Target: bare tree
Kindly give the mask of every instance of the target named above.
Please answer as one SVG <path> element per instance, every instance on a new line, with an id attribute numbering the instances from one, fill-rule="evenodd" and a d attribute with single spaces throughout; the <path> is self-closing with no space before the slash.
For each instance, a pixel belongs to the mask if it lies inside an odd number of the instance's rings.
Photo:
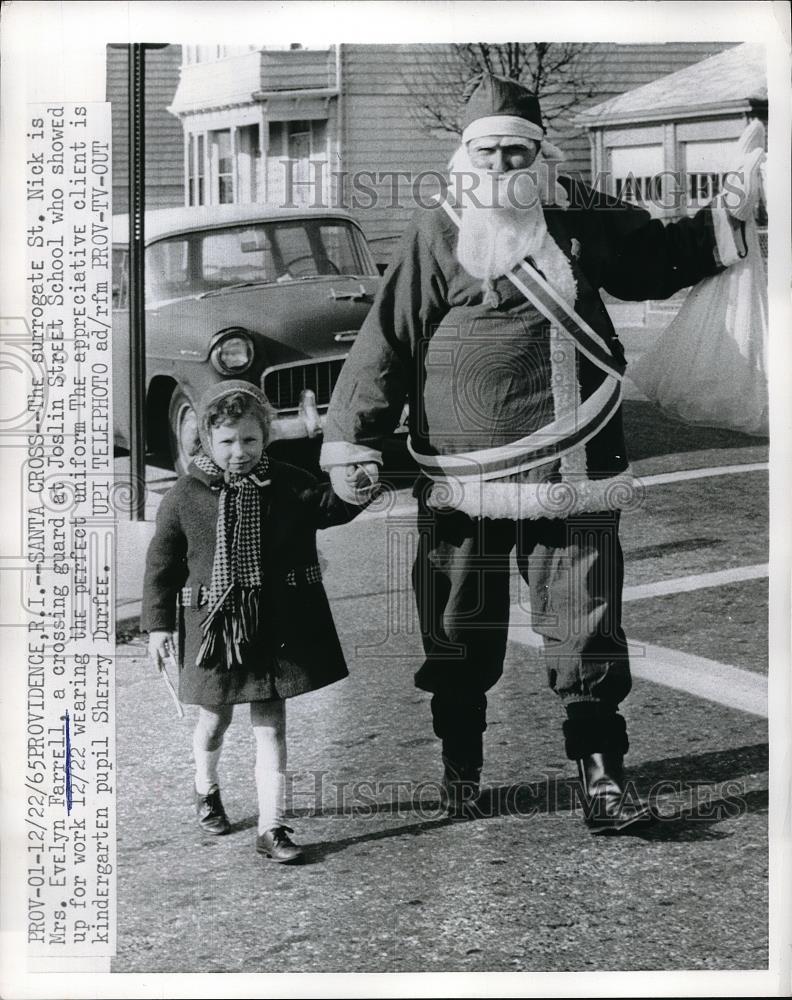
<path id="1" fill-rule="evenodd" d="M 422 46 L 418 65 L 409 78 L 402 76 L 418 122 L 430 131 L 460 135 L 460 104 L 484 75 L 505 77 L 518 81 L 542 100 L 543 117 L 548 124 L 562 121 L 570 110 L 594 95 L 592 83 L 592 46 L 578 43 L 477 43 Z"/>

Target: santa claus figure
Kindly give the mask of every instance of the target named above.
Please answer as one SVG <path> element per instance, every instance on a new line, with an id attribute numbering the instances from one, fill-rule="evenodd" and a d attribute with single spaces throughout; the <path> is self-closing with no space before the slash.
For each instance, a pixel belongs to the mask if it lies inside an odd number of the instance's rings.
<path id="1" fill-rule="evenodd" d="M 406 399 L 409 403 L 410 448 L 423 471 L 416 485 L 419 539 L 413 579 L 426 655 L 414 682 L 430 693 L 435 734 L 442 740 L 445 798 L 450 813 L 470 812 L 479 793 L 488 691 L 502 674 L 508 627 L 510 552 L 530 590 L 533 628 L 542 636 L 548 681 L 561 700 L 566 754 L 578 765 L 586 806 L 586 820 L 594 832 L 614 832 L 647 819 L 647 811 L 624 795 L 623 763 L 629 740 L 619 706 L 631 686 L 627 643 L 621 626 L 622 556 L 618 535 L 620 510 L 636 500 L 620 418 L 623 352 L 599 292 L 630 300 L 665 298 L 735 262 L 744 254 L 740 223 L 723 207 L 709 206 L 695 216 L 665 226 L 647 213 L 557 174 L 558 152 L 546 142 L 538 100 L 515 81 L 486 77 L 466 104 L 461 147 L 452 160 L 448 191 L 434 209 L 420 209 L 407 230 L 337 383 L 327 418 L 322 460 L 340 497 L 352 503 L 378 475 L 383 440 L 397 425 Z"/>

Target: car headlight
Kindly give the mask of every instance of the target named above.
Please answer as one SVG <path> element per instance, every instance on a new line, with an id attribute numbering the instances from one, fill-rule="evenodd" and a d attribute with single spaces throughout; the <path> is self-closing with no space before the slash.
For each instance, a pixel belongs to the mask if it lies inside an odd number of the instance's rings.
<path id="1" fill-rule="evenodd" d="M 254 358 L 254 349 L 252 339 L 246 331 L 239 329 L 228 333 L 221 337 L 212 349 L 210 359 L 213 365 L 221 374 L 230 375 L 240 374 L 246 371 L 252 365 Z"/>

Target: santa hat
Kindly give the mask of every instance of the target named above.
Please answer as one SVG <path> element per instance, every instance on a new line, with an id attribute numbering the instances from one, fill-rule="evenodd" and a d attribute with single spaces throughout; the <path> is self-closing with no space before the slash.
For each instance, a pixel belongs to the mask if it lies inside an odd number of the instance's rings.
<path id="1" fill-rule="evenodd" d="M 463 110 L 462 125 L 463 130 L 462 139 L 465 143 L 473 139 L 489 135 L 517 136 L 542 142 L 545 132 L 542 123 L 540 105 L 537 97 L 516 81 L 502 77 L 485 75 L 472 92 Z"/>

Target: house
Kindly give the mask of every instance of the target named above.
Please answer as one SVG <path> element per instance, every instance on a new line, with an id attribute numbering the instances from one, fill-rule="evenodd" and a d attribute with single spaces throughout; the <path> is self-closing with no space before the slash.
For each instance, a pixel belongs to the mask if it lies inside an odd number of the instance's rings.
<path id="1" fill-rule="evenodd" d="M 766 126 L 768 117 L 766 55 L 763 45 L 741 44 L 591 107 L 576 117 L 576 123 L 589 132 L 593 180 L 596 187 L 648 209 L 657 218 L 670 219 L 694 214 L 723 188 L 724 173 L 734 168 L 737 140 L 750 119 L 757 118 Z M 688 291 L 684 289 L 666 301 L 635 304 L 620 303 L 605 297 L 613 321 L 622 328 L 664 325 L 677 312 Z M 766 229 L 758 228 L 759 242 L 766 258 L 767 251 Z M 762 206 L 758 206 L 757 222 L 766 223 Z"/>
<path id="2" fill-rule="evenodd" d="M 721 190 L 725 172 L 734 167 L 737 140 L 750 119 L 757 118 L 767 125 L 768 110 L 766 60 L 764 45 L 742 44 L 589 108 L 577 116 L 576 122 L 590 133 L 593 176 L 605 190 L 630 201 L 646 205 L 659 216 L 671 218 L 695 212 Z"/>

